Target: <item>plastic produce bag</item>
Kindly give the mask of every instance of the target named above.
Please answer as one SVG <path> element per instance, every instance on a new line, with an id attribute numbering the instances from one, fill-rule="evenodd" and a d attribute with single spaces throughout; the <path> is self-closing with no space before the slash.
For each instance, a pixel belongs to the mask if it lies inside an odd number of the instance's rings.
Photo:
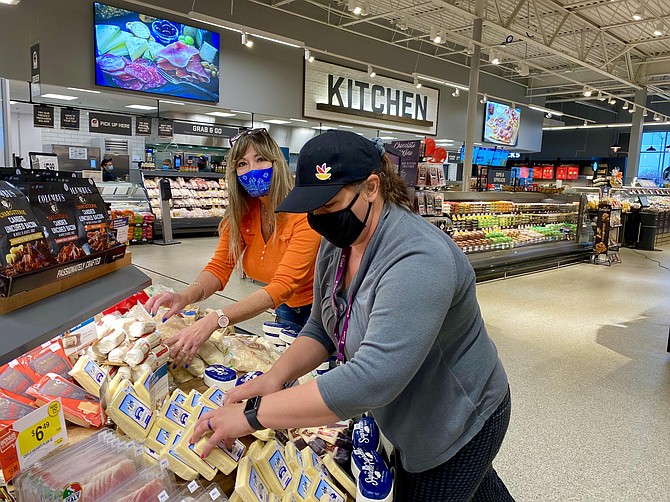
<path id="1" fill-rule="evenodd" d="M 236 335 L 224 338 L 221 342 L 223 349 L 227 352 L 223 364 L 232 368 L 239 372 L 245 372 L 258 371 L 267 372 L 280 356 L 274 345 L 264 337 L 260 337 L 243 335 Z"/>

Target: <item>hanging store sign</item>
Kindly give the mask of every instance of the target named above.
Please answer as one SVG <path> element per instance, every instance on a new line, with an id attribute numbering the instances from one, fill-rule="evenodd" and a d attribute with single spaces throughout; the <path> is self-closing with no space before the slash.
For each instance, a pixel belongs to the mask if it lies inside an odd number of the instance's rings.
<path id="1" fill-rule="evenodd" d="M 90 132 L 131 136 L 132 134 L 132 120 L 131 116 L 111 114 L 106 114 L 94 112 L 89 112 L 89 122 Z"/>
<path id="2" fill-rule="evenodd" d="M 158 122 L 158 137 L 172 137 L 174 133 L 173 122 L 169 120 L 159 119 Z"/>
<path id="3" fill-rule="evenodd" d="M 511 168 L 503 168 L 489 167 L 487 175 L 488 179 L 488 184 L 499 185 L 510 185 L 511 175 Z"/>
<path id="4" fill-rule="evenodd" d="M 227 138 L 232 137 L 238 134 L 238 129 L 214 124 L 185 122 L 175 121 L 173 124 L 174 134 L 180 134 L 196 136 L 219 137 Z"/>
<path id="5" fill-rule="evenodd" d="M 135 134 L 138 136 L 150 136 L 152 132 L 152 119 L 148 117 L 136 117 L 135 122 L 136 125 L 135 130 Z"/>
<path id="6" fill-rule="evenodd" d="M 41 95 L 40 72 L 40 54 L 39 43 L 34 45 L 30 48 L 31 70 L 31 79 L 30 84 L 31 92 L 31 96 L 34 97 Z"/>
<path id="7" fill-rule="evenodd" d="M 371 77 L 365 72 L 320 61 L 315 61 L 305 65 L 304 92 L 304 116 L 313 118 L 344 122 L 369 127 L 419 133 L 436 134 L 439 96 L 439 90 L 425 87 L 418 89 L 411 83 L 382 76 Z"/>
<path id="8" fill-rule="evenodd" d="M 55 110 L 53 106 L 35 105 L 34 108 L 34 127 L 38 127 L 53 128 L 54 124 Z"/>
<path id="9" fill-rule="evenodd" d="M 416 186 L 418 165 L 421 148 L 421 140 L 415 141 L 393 141 L 391 145 L 401 153 L 401 157 L 399 169 L 399 174 L 405 181 L 406 186 L 411 187 Z"/>
<path id="10" fill-rule="evenodd" d="M 80 130 L 80 110 L 76 109 L 65 108 L 61 108 L 61 116 L 60 125 L 62 129 L 75 130 Z"/>

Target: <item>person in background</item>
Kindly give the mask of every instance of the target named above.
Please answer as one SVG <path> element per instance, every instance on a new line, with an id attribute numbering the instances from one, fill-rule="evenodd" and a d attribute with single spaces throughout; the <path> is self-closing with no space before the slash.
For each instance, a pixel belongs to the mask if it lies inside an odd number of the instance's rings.
<path id="1" fill-rule="evenodd" d="M 221 441 L 227 442 L 260 428 L 283 429 L 317 427 L 370 412 L 395 449 L 397 502 L 514 501 L 492 466 L 509 424 L 511 407 L 508 379 L 492 339 L 488 336 L 476 296 L 474 271 L 465 255 L 446 234 L 413 212 L 403 181 L 396 173 L 380 139 L 376 144 L 349 131 L 328 131 L 307 142 L 299 154 L 295 187 L 277 211 L 307 213 L 308 224 L 323 237 L 316 265 L 313 313 L 297 338 L 267 373 L 226 393 L 225 406 L 204 414 L 198 421 L 191 442 L 199 440 L 205 432 L 213 431 L 203 452 L 205 457 Z M 309 373 L 335 352 L 339 365 L 305 384 L 283 389 L 285 383 Z"/>
<path id="2" fill-rule="evenodd" d="M 168 170 L 172 169 L 172 163 L 171 159 L 167 158 L 164 161 L 163 159 L 162 168 L 164 170 Z"/>
<path id="3" fill-rule="evenodd" d="M 219 227 L 220 240 L 213 258 L 195 280 L 185 290 L 175 293 L 165 292 L 152 297 L 145 306 L 155 315 L 161 306 L 169 307 L 166 318 L 176 314 L 187 305 L 204 300 L 225 287 L 233 270 L 240 259 L 243 271 L 248 277 L 268 285 L 235 303 L 208 315 L 182 331 L 166 342 L 171 348 L 175 366 L 182 363 L 190 364 L 198 349 L 216 329 L 252 318 L 273 307 L 279 321 L 292 323 L 300 327 L 304 325 L 311 311 L 313 292 L 314 263 L 321 238 L 308 224 L 306 215 L 290 214 L 276 214 L 275 210 L 290 191 L 294 183 L 287 164 L 277 144 L 263 128 L 243 131 L 230 141 L 232 145 L 227 158 L 229 168 L 226 175 L 229 204 Z"/>
<path id="4" fill-rule="evenodd" d="M 206 158 L 203 156 L 199 156 L 197 159 L 197 167 L 199 172 L 211 172 L 211 169 Z"/>
<path id="5" fill-rule="evenodd" d="M 107 182 L 116 181 L 117 177 L 111 172 L 114 168 L 111 158 L 106 158 L 101 161 L 102 177 L 102 181 Z"/>

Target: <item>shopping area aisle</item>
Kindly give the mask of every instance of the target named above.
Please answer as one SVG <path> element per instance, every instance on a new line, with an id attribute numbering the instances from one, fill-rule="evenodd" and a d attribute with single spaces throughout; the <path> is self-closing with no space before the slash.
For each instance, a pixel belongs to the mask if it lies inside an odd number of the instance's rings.
<path id="1" fill-rule="evenodd" d="M 670 272 L 644 257 L 648 255 L 670 269 L 670 251 L 637 253 L 624 248 L 622 255 L 623 263 L 608 267 L 584 264 L 511 279 L 479 284 L 478 294 L 489 332 L 497 345 L 510 378 L 513 400 L 513 413 L 509 433 L 495 466 L 518 502 L 557 501 L 619 502 L 668 501 L 670 491 L 670 355 L 666 351 L 670 317 Z M 190 238 L 175 246 L 140 246 L 132 249 L 134 263 L 148 270 L 153 279 L 177 288 L 194 279 L 216 247 L 216 238 Z M 223 292 L 223 305 L 254 290 L 258 286 L 235 275 Z M 244 322 L 244 328 L 260 333 L 260 319 Z M 271 319 L 266 313 L 261 320 Z"/>

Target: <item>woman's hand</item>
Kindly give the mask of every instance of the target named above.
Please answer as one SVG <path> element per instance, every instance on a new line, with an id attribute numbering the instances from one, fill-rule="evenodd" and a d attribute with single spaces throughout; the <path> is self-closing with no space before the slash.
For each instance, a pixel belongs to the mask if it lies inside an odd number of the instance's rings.
<path id="1" fill-rule="evenodd" d="M 146 310 L 150 312 L 154 316 L 162 305 L 170 309 L 165 315 L 163 321 L 164 321 L 181 311 L 186 306 L 188 302 L 183 294 L 171 292 L 161 292 L 149 299 L 145 305 Z"/>
<path id="2" fill-rule="evenodd" d="M 231 448 L 235 440 L 240 437 L 253 433 L 254 429 L 250 426 L 244 414 L 244 404 L 230 404 L 204 414 L 197 422 L 195 426 L 193 435 L 190 439 L 190 443 L 194 444 L 204 435 L 211 432 L 209 439 L 200 458 L 206 458 L 217 444 L 223 441 L 228 448 Z"/>
<path id="3" fill-rule="evenodd" d="M 173 368 L 185 363 L 186 369 L 192 361 L 199 349 L 209 338 L 218 326 L 218 316 L 214 313 L 201 319 L 190 326 L 181 330 L 174 336 L 168 339 L 164 342 L 170 349 L 170 354 L 173 360 Z"/>
<path id="4" fill-rule="evenodd" d="M 274 376 L 271 369 L 270 371 L 242 385 L 235 387 L 227 392 L 224 401 L 224 405 L 239 403 L 252 397 L 269 395 L 282 390 L 284 383 L 281 379 Z"/>

